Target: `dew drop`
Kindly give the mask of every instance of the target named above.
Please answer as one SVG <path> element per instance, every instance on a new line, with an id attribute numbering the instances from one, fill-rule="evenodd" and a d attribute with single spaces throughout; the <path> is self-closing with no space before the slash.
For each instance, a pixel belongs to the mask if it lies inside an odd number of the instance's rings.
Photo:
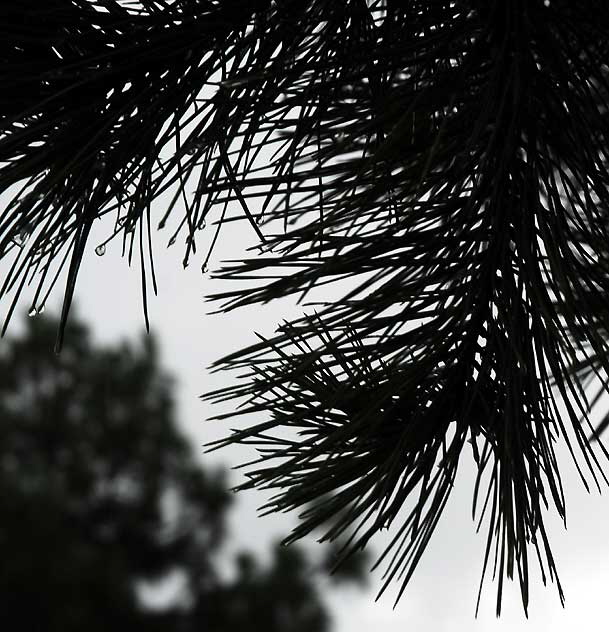
<path id="1" fill-rule="evenodd" d="M 208 268 L 207 264 L 203 264 L 201 268 L 201 270 L 202 274 L 206 274 L 208 272 Z"/>
<path id="2" fill-rule="evenodd" d="M 106 246 L 103 242 L 102 244 L 99 244 L 95 249 L 95 251 L 96 255 L 101 256 L 102 256 L 105 254 L 106 250 Z"/>
<path id="3" fill-rule="evenodd" d="M 45 305 L 44 303 L 40 305 L 38 309 L 38 314 L 43 314 L 45 311 Z"/>
<path id="4" fill-rule="evenodd" d="M 102 173 L 106 168 L 107 164 L 106 160 L 104 156 L 100 156 L 95 162 L 93 166 L 93 171 L 96 173 Z"/>
<path id="5" fill-rule="evenodd" d="M 206 221 L 204 218 L 200 224 L 200 229 L 202 230 L 206 228 Z"/>
<path id="6" fill-rule="evenodd" d="M 30 234 L 28 230 L 26 229 L 22 229 L 13 239 L 13 243 L 19 247 L 23 247 L 27 242 L 29 238 Z"/>
<path id="7" fill-rule="evenodd" d="M 29 309 L 28 314 L 28 316 L 32 318 L 32 317 L 36 317 L 39 313 L 35 306 L 33 306 Z"/>
<path id="8" fill-rule="evenodd" d="M 193 155 L 197 153 L 197 151 L 203 147 L 203 142 L 199 140 L 194 140 L 196 141 L 191 142 L 189 146 L 186 150 L 186 154 Z"/>
<path id="9" fill-rule="evenodd" d="M 335 141 L 338 143 L 344 142 L 346 135 L 344 132 L 337 132 L 334 136 Z"/>

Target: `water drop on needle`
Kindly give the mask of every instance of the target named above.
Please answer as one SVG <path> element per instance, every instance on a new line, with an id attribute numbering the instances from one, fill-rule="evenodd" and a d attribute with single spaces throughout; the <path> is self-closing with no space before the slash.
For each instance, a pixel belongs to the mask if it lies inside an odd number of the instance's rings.
<path id="1" fill-rule="evenodd" d="M 105 157 L 101 156 L 94 162 L 93 169 L 94 173 L 101 173 L 105 170 L 107 165 Z"/>
<path id="2" fill-rule="evenodd" d="M 30 233 L 26 229 L 22 229 L 13 239 L 13 241 L 17 246 L 22 247 L 25 245 L 29 238 Z"/>
<path id="3" fill-rule="evenodd" d="M 95 249 L 95 251 L 96 255 L 101 256 L 102 256 L 105 254 L 106 250 L 106 246 L 103 242 L 102 244 L 99 244 Z"/>
<path id="4" fill-rule="evenodd" d="M 206 274 L 208 272 L 208 268 L 207 264 L 203 264 L 201 268 L 201 272 L 204 274 Z"/>
<path id="5" fill-rule="evenodd" d="M 34 317 L 38 315 L 39 312 L 38 311 L 35 306 L 33 306 L 29 309 L 28 314 L 29 317 Z"/>

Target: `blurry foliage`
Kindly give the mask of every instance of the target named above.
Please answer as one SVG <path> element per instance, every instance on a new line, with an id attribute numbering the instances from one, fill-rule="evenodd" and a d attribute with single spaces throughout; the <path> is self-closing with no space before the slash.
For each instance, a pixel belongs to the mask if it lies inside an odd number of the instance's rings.
<path id="1" fill-rule="evenodd" d="M 60 356 L 48 353 L 58 322 L 44 317 L 28 320 L 25 335 L 5 341 L 0 356 L 0 621 L 3 628 L 45 632 L 113 630 L 181 632 L 238 630 L 268 632 L 327 631 L 330 619 L 317 585 L 321 573 L 300 549 L 278 546 L 269 568 L 260 568 L 250 553 L 239 556 L 234 580 L 223 579 L 216 569 L 226 534 L 226 513 L 232 501 L 221 471 L 208 472 L 197 466 L 187 442 L 174 424 L 173 381 L 161 370 L 154 337 L 144 337 L 140 345 L 99 346 L 93 343 L 86 327 L 76 319 L 70 322 L 66 344 Z M 160 581 L 179 569 L 186 578 L 184 605 L 161 611 L 144 608 L 135 588 L 142 580 Z"/>
<path id="2" fill-rule="evenodd" d="M 0 216 L 0 255 L 7 270 L 0 292 L 8 307 L 5 328 L 21 296 L 32 286 L 31 312 L 39 313 L 63 268 L 68 274 L 57 348 L 61 345 L 81 260 L 88 249 L 103 255 L 108 242 L 120 240 L 124 255 L 140 265 L 146 322 L 148 291 L 156 291 L 152 231 L 169 229 L 167 246 L 181 242 L 184 267 L 196 258 L 206 271 L 211 251 L 229 221 L 246 219 L 260 251 L 216 270 L 234 288 L 213 296 L 223 311 L 293 295 L 302 301 L 313 291 L 346 280 L 331 300 L 315 303 L 316 312 L 282 325 L 273 336 L 223 359 L 217 366 L 241 371 L 241 381 L 207 396 L 213 400 L 246 402 L 234 414 L 264 414 L 266 418 L 225 440 L 257 445 L 261 453 L 244 486 L 275 490 L 269 511 L 301 510 L 303 519 L 288 541 L 325 526 L 327 539 L 351 537 L 347 553 L 362 549 L 381 529 L 392 528 L 392 541 L 379 561 L 387 567 L 381 592 L 397 579 L 399 599 L 429 543 L 451 491 L 463 452 L 471 453 L 479 471 L 473 492 L 473 516 L 487 534 L 481 575 L 497 578 L 497 613 L 505 579 L 516 579 L 527 611 L 531 563 L 563 593 L 543 519 L 551 507 L 564 519 L 566 508 L 555 444 L 565 442 L 586 488 L 607 479 L 593 438 L 609 423 L 604 406 L 609 374 L 609 4 L 604 0 L 248 0 L 51 0 L 21 0 L 0 5 L 0 191 L 8 201 Z M 90 243 L 91 227 L 98 218 L 110 219 L 103 243 Z"/>

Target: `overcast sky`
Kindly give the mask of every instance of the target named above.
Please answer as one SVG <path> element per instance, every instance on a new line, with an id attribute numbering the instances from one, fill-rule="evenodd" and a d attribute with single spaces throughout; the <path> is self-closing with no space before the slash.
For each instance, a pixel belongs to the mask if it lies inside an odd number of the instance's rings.
<path id="1" fill-rule="evenodd" d="M 420 632 L 496 631 L 571 631 L 576 625 L 591 630 L 605 630 L 605 595 L 609 582 L 609 511 L 606 494 L 585 493 L 565 452 L 561 452 L 568 509 L 568 532 L 557 519 L 548 519 L 555 555 L 567 601 L 563 611 L 553 584 L 544 589 L 538 574 L 534 569 L 529 621 L 522 614 L 518 586 L 509 581 L 504 592 L 504 611 L 500 620 L 495 619 L 495 584 L 487 582 L 478 619 L 473 619 L 485 541 L 483 532 L 476 536 L 471 516 L 473 470 L 470 455 L 463 456 L 460 475 L 445 513 L 411 583 L 395 611 L 391 592 L 375 603 L 374 598 L 382 577 L 379 571 L 372 575 L 367 591 L 345 590 L 331 598 L 336 632 L 354 632 L 378 629 L 389 632 L 410 630 Z M 198 400 L 201 393 L 228 383 L 228 374 L 211 374 L 206 368 L 223 354 L 254 341 L 253 331 L 271 333 L 281 319 L 299 314 L 303 310 L 287 300 L 267 308 L 242 309 L 225 315 L 206 315 L 211 306 L 202 299 L 204 295 L 218 289 L 219 283 L 200 273 L 200 262 L 182 270 L 179 246 L 165 250 L 163 240 L 157 239 L 157 267 L 160 296 L 151 302 L 151 323 L 161 343 L 162 362 L 178 379 L 178 411 L 182 426 L 191 438 L 203 464 L 235 466 L 253 455 L 245 447 L 233 448 L 205 456 L 200 445 L 228 433 L 229 423 L 204 421 L 216 410 Z M 111 243 L 102 258 L 90 253 L 84 262 L 77 289 L 77 310 L 93 328 L 96 339 L 108 342 L 137 335 L 143 328 L 138 268 L 129 269 L 120 255 L 119 243 Z M 263 553 L 271 542 L 287 534 L 295 519 L 285 516 L 258 517 L 256 509 L 266 498 L 259 492 L 239 493 L 232 517 L 233 550 L 243 545 Z M 221 260 L 240 256 L 246 245 L 256 241 L 246 223 L 228 226 L 210 268 Z M 103 239 L 104 231 L 101 221 L 93 238 Z M 232 482 L 240 481 L 239 472 L 234 472 Z"/>

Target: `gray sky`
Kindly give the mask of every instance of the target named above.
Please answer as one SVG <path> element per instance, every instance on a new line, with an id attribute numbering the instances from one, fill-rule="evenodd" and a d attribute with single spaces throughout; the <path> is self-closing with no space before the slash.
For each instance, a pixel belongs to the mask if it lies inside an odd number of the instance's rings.
<path id="1" fill-rule="evenodd" d="M 563 611 L 553 584 L 544 589 L 534 569 L 529 622 L 522 615 L 518 586 L 509 582 L 504 592 L 504 611 L 500 620 L 495 619 L 495 584 L 487 583 L 478 620 L 473 619 L 485 541 L 484 533 L 475 536 L 471 513 L 473 470 L 470 456 L 464 455 L 456 487 L 433 539 L 397 609 L 393 610 L 394 591 L 373 602 L 382 574 L 375 572 L 366 591 L 346 590 L 334 594 L 331 601 L 337 632 L 355 632 L 381 628 L 385 632 L 412 630 L 419 632 L 498 631 L 568 631 L 579 625 L 590 630 L 606 630 L 604 597 L 609 581 L 609 539 L 606 534 L 609 518 L 607 495 L 587 494 L 581 485 L 564 449 L 561 453 L 567 498 L 568 532 L 554 519 L 548 519 L 554 551 L 567 601 Z M 303 312 L 289 300 L 264 308 L 249 308 L 223 315 L 206 315 L 211 306 L 203 301 L 203 295 L 219 288 L 219 283 L 203 276 L 195 260 L 187 270 L 182 269 L 179 245 L 165 251 L 163 240 L 157 239 L 157 267 L 160 296 L 151 302 L 151 323 L 160 340 L 163 364 L 178 378 L 178 415 L 204 465 L 238 465 L 253 454 L 242 446 L 203 456 L 201 445 L 228 432 L 230 423 L 204 423 L 213 410 L 198 399 L 199 394 L 222 385 L 230 378 L 224 374 L 211 375 L 206 369 L 213 360 L 254 340 L 253 331 L 272 332 L 280 320 Z M 77 290 L 77 302 L 80 314 L 93 326 L 96 338 L 104 342 L 132 336 L 143 330 L 138 268 L 129 269 L 120 255 L 119 243 L 111 243 L 103 258 L 90 253 L 83 266 Z M 285 515 L 259 518 L 255 509 L 266 498 L 259 492 L 239 493 L 232 516 L 233 550 L 243 545 L 263 553 L 271 542 L 286 534 L 295 520 Z M 256 241 L 246 223 L 228 226 L 212 259 L 211 269 L 221 260 L 238 257 L 246 245 Z M 103 239 L 104 229 L 101 221 L 94 238 Z M 241 480 L 237 471 L 232 482 Z"/>

